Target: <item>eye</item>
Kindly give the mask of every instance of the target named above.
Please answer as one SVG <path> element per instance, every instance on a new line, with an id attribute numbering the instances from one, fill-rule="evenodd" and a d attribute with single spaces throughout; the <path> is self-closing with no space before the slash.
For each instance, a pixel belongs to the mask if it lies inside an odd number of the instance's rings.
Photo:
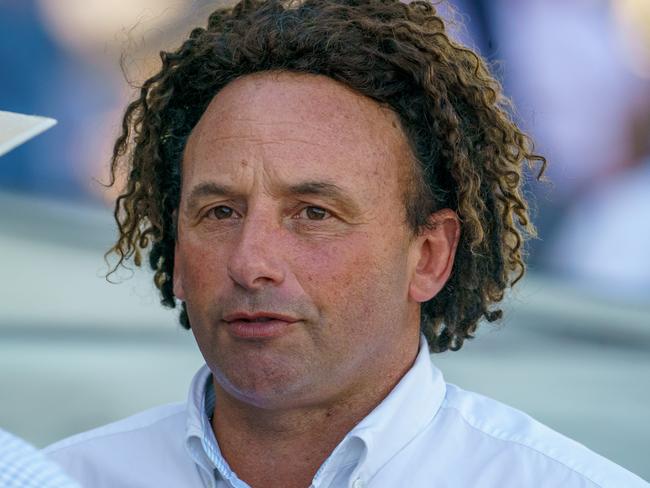
<path id="1" fill-rule="evenodd" d="M 209 210 L 209 215 L 219 220 L 231 218 L 235 216 L 235 213 L 233 209 L 229 207 L 224 205 L 220 205 L 213 208 Z"/>
<path id="2" fill-rule="evenodd" d="M 303 208 L 299 214 L 299 217 L 305 218 L 309 220 L 324 220 L 332 216 L 331 215 L 330 212 L 320 207 L 314 206 L 309 206 L 304 208 Z"/>

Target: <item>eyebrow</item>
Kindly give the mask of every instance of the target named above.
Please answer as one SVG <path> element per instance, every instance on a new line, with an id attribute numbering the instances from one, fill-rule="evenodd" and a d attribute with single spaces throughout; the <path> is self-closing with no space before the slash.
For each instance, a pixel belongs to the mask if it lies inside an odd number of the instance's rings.
<path id="1" fill-rule="evenodd" d="M 280 193 L 284 195 L 293 196 L 317 196 L 336 201 L 353 213 L 359 213 L 360 209 L 352 197 L 348 195 L 344 189 L 334 183 L 323 181 L 306 181 L 298 183 L 290 184 L 280 189 Z M 213 182 L 204 182 L 197 185 L 192 189 L 188 198 L 187 208 L 192 209 L 199 206 L 201 198 L 210 197 L 243 197 L 244 194 L 235 190 L 228 185 L 220 184 Z"/>
<path id="2" fill-rule="evenodd" d="M 349 210 L 353 212 L 359 212 L 359 208 L 352 198 L 346 192 L 346 191 L 336 184 L 324 181 L 307 181 L 287 186 L 283 192 L 290 195 L 307 196 L 318 196 L 327 199 L 337 201 Z"/>
<path id="3" fill-rule="evenodd" d="M 188 197 L 186 208 L 190 210 L 200 205 L 200 199 L 207 197 L 231 197 L 239 195 L 230 186 L 211 182 L 204 182 L 195 186 L 191 191 Z"/>

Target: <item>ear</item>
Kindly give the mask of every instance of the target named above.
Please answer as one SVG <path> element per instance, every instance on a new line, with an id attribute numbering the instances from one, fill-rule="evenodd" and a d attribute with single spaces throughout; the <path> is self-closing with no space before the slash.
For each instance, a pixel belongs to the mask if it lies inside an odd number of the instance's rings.
<path id="1" fill-rule="evenodd" d="M 175 233 L 174 265 L 173 274 L 173 293 L 180 301 L 185 301 L 185 294 L 183 284 L 183 276 L 182 269 L 183 269 L 181 253 L 179 249 L 179 238 L 178 225 L 177 210 L 175 210 L 173 216 L 174 225 L 176 230 Z"/>
<path id="2" fill-rule="evenodd" d="M 185 294 L 183 285 L 182 266 L 179 266 L 179 261 L 178 242 L 175 249 L 175 255 L 173 277 L 173 292 L 175 296 L 181 301 L 185 301 Z"/>
<path id="3" fill-rule="evenodd" d="M 441 209 L 430 216 L 430 225 L 422 230 L 414 239 L 412 245 L 413 261 L 414 265 L 411 275 L 411 280 L 409 284 L 409 297 L 413 300 L 420 303 L 430 300 L 443 288 L 451 273 L 453 266 L 456 249 L 460 238 L 460 223 L 457 215 L 452 209 Z"/>

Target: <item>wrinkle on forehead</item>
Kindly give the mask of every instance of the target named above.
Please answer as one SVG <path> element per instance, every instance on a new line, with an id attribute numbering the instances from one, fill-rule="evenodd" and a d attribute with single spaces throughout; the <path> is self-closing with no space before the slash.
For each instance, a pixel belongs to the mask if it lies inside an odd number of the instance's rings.
<path id="1" fill-rule="evenodd" d="M 307 74 L 263 72 L 245 76 L 230 83 L 217 94 L 190 136 L 186 150 L 184 167 L 195 167 L 197 162 L 217 161 L 222 171 L 234 177 L 247 173 L 260 163 L 264 168 L 261 173 L 271 176 L 274 162 L 285 163 L 290 160 L 300 165 L 300 153 L 304 151 L 304 161 L 320 162 L 320 168 L 330 168 L 340 174 L 375 179 L 382 193 L 396 189 L 402 194 L 412 174 L 412 154 L 397 115 L 392 110 L 340 83 L 325 76 Z M 390 184 L 390 180 L 397 181 L 399 189 Z M 281 164 L 283 174 L 289 169 L 286 165 Z"/>
<path id="2" fill-rule="evenodd" d="M 338 135 L 350 140 L 358 140 L 367 134 L 366 129 L 383 134 L 372 142 L 382 145 L 389 143 L 407 143 L 397 115 L 389 108 L 361 94 L 344 84 L 322 75 L 287 72 L 260 72 L 241 77 L 226 85 L 212 100 L 206 112 L 207 118 L 229 120 L 237 124 L 254 123 L 257 127 L 268 126 L 274 128 L 281 126 L 292 126 L 312 127 L 315 131 L 327 129 L 335 133 L 342 124 L 350 130 L 344 134 Z M 262 102 L 278 109 L 265 112 L 262 118 L 256 108 Z M 284 120 L 282 115 L 289 108 L 298 120 Z M 290 93 L 286 89 L 287 85 L 291 87 Z M 330 122 L 324 124 L 324 117 Z"/>
<path id="3" fill-rule="evenodd" d="M 269 144 L 280 144 L 288 142 L 297 142 L 316 146 L 327 147 L 327 145 L 312 141 L 313 140 L 302 139 L 291 137 L 284 137 L 281 139 L 273 141 L 264 140 L 258 137 L 253 137 L 241 134 L 229 135 L 224 135 L 220 133 L 215 134 L 208 134 L 208 137 L 198 136 L 202 138 L 202 142 L 212 143 L 213 142 L 224 142 L 236 140 L 248 140 L 260 145 Z"/>

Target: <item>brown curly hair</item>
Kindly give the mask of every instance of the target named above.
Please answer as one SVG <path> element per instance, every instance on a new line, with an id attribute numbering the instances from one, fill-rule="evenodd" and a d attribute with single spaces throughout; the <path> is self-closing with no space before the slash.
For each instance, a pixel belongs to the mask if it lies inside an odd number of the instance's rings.
<path id="1" fill-rule="evenodd" d="M 172 283 L 176 226 L 174 216 L 180 200 L 181 158 L 187 138 L 216 93 L 236 78 L 257 72 L 275 70 L 325 75 L 394 110 L 398 115 L 417 162 L 417 181 L 405 200 L 408 223 L 416 233 L 428 224 L 431 213 L 442 208 L 455 209 L 461 221 L 461 236 L 451 277 L 442 291 L 421 307 L 421 327 L 432 351 L 458 350 L 474 334 L 481 319 L 493 322 L 503 314 L 493 306 L 503 298 L 505 289 L 520 279 L 524 272 L 523 241 L 535 234 L 521 190 L 523 166 L 540 164 L 540 179 L 546 163 L 542 157 L 532 153 L 532 141 L 510 120 L 508 100 L 478 54 L 452 40 L 434 6 L 424 0 L 404 4 L 397 0 L 336 0 L 270 1 L 243 0 L 235 6 L 217 10 L 210 15 L 207 28 L 196 28 L 175 52 L 161 52 L 162 69 L 142 84 L 138 98 L 126 107 L 121 134 L 115 143 L 111 166 L 111 186 L 120 170 L 128 171 L 126 187 L 115 203 L 115 214 L 120 236 L 111 251 L 120 259 L 115 268 L 131 257 L 140 267 L 142 253 L 146 251 L 164 306 L 176 307 Z M 179 320 L 185 328 L 190 326 L 184 302 Z"/>

